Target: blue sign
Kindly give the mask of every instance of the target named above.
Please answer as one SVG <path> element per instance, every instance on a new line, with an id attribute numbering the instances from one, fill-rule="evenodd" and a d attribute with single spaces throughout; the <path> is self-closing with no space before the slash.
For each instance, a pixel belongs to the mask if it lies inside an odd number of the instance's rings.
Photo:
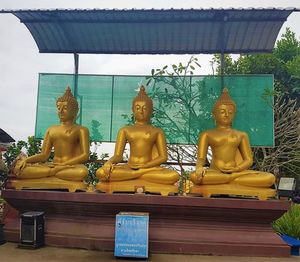
<path id="1" fill-rule="evenodd" d="M 114 255 L 118 257 L 129 257 L 144 258 L 148 258 L 148 241 L 149 217 L 148 213 L 136 213 L 120 212 L 116 217 L 115 243 L 115 248 Z"/>

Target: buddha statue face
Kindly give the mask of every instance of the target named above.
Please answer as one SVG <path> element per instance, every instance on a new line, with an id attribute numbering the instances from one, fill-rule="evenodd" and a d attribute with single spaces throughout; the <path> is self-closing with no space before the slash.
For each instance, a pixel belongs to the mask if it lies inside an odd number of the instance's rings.
<path id="1" fill-rule="evenodd" d="M 134 117 L 136 121 L 149 122 L 152 114 L 153 112 L 153 104 L 151 98 L 146 94 L 145 89 L 143 86 L 140 89 L 138 96 L 134 98 L 132 106 Z"/>
<path id="2" fill-rule="evenodd" d="M 148 122 L 152 113 L 149 107 L 145 101 L 135 101 L 134 105 L 133 106 L 133 111 L 135 120 L 140 121 L 146 121 Z"/>
<path id="3" fill-rule="evenodd" d="M 218 125 L 231 125 L 235 115 L 235 110 L 233 106 L 232 105 L 228 105 L 224 104 L 223 105 L 219 105 L 214 111 L 214 113 L 213 115 Z"/>
<path id="4" fill-rule="evenodd" d="M 231 125 L 235 115 L 236 110 L 236 106 L 234 102 L 229 95 L 227 88 L 224 88 L 224 89 L 220 97 L 216 102 L 213 109 L 213 116 L 216 121 L 217 125 L 222 125 L 229 126 Z"/>
<path id="5" fill-rule="evenodd" d="M 65 122 L 70 121 L 74 122 L 76 118 L 78 110 L 78 103 L 71 91 L 70 87 L 67 87 L 67 88 L 63 96 L 58 98 L 56 104 L 58 112 L 58 115 L 61 122 Z"/>
<path id="6" fill-rule="evenodd" d="M 74 120 L 74 113 L 72 111 L 68 102 L 57 102 L 57 109 L 59 118 L 61 122 L 72 121 Z"/>

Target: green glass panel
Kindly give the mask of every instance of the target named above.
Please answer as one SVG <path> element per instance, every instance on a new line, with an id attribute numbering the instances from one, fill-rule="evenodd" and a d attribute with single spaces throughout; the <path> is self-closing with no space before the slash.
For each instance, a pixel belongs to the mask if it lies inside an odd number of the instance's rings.
<path id="1" fill-rule="evenodd" d="M 102 77 L 91 75 L 80 75 L 78 78 L 78 96 L 80 103 L 81 112 L 80 113 L 80 118 L 77 122 L 89 128 L 91 140 L 96 141 L 110 140 L 111 125 L 111 121 L 112 89 L 112 76 L 102 76 Z"/>
<path id="2" fill-rule="evenodd" d="M 147 91 L 154 101 L 154 115 L 152 119 L 152 124 L 163 128 L 169 143 L 190 144 L 196 144 L 200 132 L 214 127 L 214 122 L 211 114 L 213 106 L 221 91 L 222 79 L 218 76 L 191 76 L 187 77 L 159 77 L 147 87 Z M 146 76 L 113 76 L 91 75 L 78 75 L 77 98 L 80 104 L 80 111 L 76 122 L 89 128 L 92 141 L 115 141 L 118 131 L 121 127 L 130 123 L 131 115 L 132 99 L 136 96 L 139 86 L 147 82 Z M 274 146 L 274 130 L 272 103 L 272 98 L 267 102 L 263 97 L 265 90 L 273 90 L 273 75 L 232 75 L 224 77 L 223 81 L 237 105 L 237 113 L 233 124 L 234 128 L 245 131 L 249 134 L 251 145 L 256 146 Z M 64 93 L 65 88 L 69 85 L 73 91 L 75 80 L 74 75 L 52 74 L 40 74 L 35 135 L 41 139 L 47 128 L 52 125 L 58 123 L 55 104 L 56 99 Z"/>
<path id="3" fill-rule="evenodd" d="M 236 103 L 237 107 L 237 111 L 233 126 L 235 128 L 246 132 L 249 136 L 251 145 L 262 146 L 274 146 L 274 126 L 272 104 L 273 106 L 273 99 L 271 99 L 271 104 L 266 101 L 263 96 L 265 90 L 273 90 L 273 76 L 262 76 L 254 75 L 252 76 L 226 76 L 224 80 L 225 84 L 228 88 L 232 97 Z"/>
<path id="4" fill-rule="evenodd" d="M 74 80 L 74 75 L 68 74 L 69 75 L 57 74 L 39 74 L 39 84 L 37 102 L 36 120 L 35 133 L 36 138 L 42 138 L 44 135 L 47 129 L 50 125 L 54 125 L 59 123 L 59 119 L 57 115 L 56 106 L 56 99 L 62 95 L 67 86 L 70 86 L 73 92 Z"/>
<path id="5" fill-rule="evenodd" d="M 145 77 L 139 76 L 114 76 L 113 87 L 113 98 L 112 125 L 111 127 L 112 131 L 112 135 L 110 141 L 115 141 L 117 136 L 118 131 L 123 125 L 128 125 L 131 118 L 132 113 L 132 99 L 136 96 L 140 85 L 145 82 Z"/>

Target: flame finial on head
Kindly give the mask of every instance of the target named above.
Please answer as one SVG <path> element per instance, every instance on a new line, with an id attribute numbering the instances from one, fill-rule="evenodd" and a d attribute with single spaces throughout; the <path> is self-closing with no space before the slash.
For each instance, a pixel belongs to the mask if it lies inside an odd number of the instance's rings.
<path id="1" fill-rule="evenodd" d="M 236 111 L 236 105 L 232 98 L 230 96 L 229 92 L 227 88 L 224 88 L 219 98 L 216 100 L 213 110 L 214 111 L 221 105 L 231 105 L 233 106 L 235 111 Z"/>
<path id="2" fill-rule="evenodd" d="M 140 88 L 138 95 L 133 99 L 132 107 L 133 105 L 134 107 L 135 102 L 139 101 L 143 101 L 147 104 L 151 111 L 153 110 L 153 103 L 152 99 L 148 96 L 145 90 L 145 87 L 142 85 Z"/>
<path id="3" fill-rule="evenodd" d="M 59 97 L 56 102 L 56 103 L 61 102 L 68 102 L 69 106 L 69 108 L 72 112 L 75 118 L 79 109 L 78 103 L 76 99 L 73 95 L 70 87 L 68 85 L 63 96 Z"/>
<path id="4" fill-rule="evenodd" d="M 65 99 L 71 98 L 75 98 L 74 97 L 71 90 L 70 86 L 67 86 L 67 87 L 63 96 Z"/>

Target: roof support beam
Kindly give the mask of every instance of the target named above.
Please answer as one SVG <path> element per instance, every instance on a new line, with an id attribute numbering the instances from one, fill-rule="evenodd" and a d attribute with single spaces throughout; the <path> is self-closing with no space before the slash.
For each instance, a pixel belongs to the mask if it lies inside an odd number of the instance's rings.
<path id="1" fill-rule="evenodd" d="M 78 82 L 79 64 L 79 55 L 78 53 L 74 53 L 74 97 L 78 100 L 79 98 L 79 104 L 80 102 L 79 109 L 80 111 L 82 108 L 82 96 L 79 96 L 78 93 Z M 79 122 L 79 124 L 82 124 L 82 114 L 78 114 L 80 115 Z"/>
<path id="2" fill-rule="evenodd" d="M 79 55 L 78 53 L 74 53 L 74 73 L 75 77 L 74 82 L 74 96 L 77 97 L 78 93 L 78 78 L 79 62 Z"/>
<path id="3" fill-rule="evenodd" d="M 222 19 L 220 29 L 220 35 L 221 51 L 221 55 L 220 59 L 221 59 L 220 63 L 221 71 L 221 90 L 220 90 L 222 93 L 222 89 L 224 88 L 224 66 L 225 68 L 224 62 L 224 58 L 225 42 L 225 38 L 224 40 L 225 34 L 225 26 L 226 22 L 228 19 L 227 15 L 224 12 Z"/>

